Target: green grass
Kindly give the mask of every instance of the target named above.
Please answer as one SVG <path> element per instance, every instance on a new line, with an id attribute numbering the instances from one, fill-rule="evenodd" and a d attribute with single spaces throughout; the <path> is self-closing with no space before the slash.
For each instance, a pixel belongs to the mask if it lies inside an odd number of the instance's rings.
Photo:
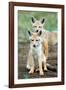
<path id="1" fill-rule="evenodd" d="M 57 30 L 57 21 L 58 23 L 57 18 L 57 13 L 55 12 L 46 12 L 36 11 L 38 12 L 34 11 L 23 11 L 19 10 L 18 13 L 18 41 L 20 42 L 24 41 L 22 42 L 26 42 L 29 38 L 28 37 L 28 33 L 27 32 L 28 30 L 32 31 L 31 18 L 32 16 L 39 20 L 40 19 L 43 17 L 47 18 L 46 19 L 46 21 L 44 27 L 44 28 L 49 31 Z"/>

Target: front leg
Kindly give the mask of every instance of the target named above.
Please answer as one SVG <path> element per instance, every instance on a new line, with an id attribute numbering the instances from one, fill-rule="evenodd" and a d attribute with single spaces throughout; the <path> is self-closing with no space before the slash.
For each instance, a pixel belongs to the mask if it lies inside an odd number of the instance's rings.
<path id="1" fill-rule="evenodd" d="M 34 66 L 32 66 L 29 72 L 29 74 L 33 74 L 34 72 Z"/>
<path id="2" fill-rule="evenodd" d="M 30 63 L 30 69 L 29 74 L 33 74 L 34 72 L 34 60 L 32 54 L 30 54 L 30 59 L 29 57 Z"/>
<path id="3" fill-rule="evenodd" d="M 48 63 L 44 62 L 44 71 L 47 71 L 47 64 Z"/>
<path id="4" fill-rule="evenodd" d="M 32 52 L 30 50 L 27 58 L 27 63 L 26 68 L 30 70 L 31 68 L 34 63 L 32 57 Z"/>
<path id="5" fill-rule="evenodd" d="M 42 62 L 41 58 L 38 59 L 39 65 L 39 71 L 40 75 L 44 75 L 44 73 L 42 67 Z"/>

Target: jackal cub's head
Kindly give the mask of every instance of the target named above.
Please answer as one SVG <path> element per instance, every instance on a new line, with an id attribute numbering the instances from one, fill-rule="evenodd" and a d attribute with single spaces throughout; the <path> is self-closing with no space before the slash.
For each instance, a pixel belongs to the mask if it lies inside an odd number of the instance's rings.
<path id="1" fill-rule="evenodd" d="M 42 39 L 41 41 L 41 37 L 42 31 L 38 32 L 40 33 L 32 32 L 28 31 L 30 42 L 30 44 L 32 48 L 36 48 L 41 45 Z"/>
<path id="2" fill-rule="evenodd" d="M 37 19 L 33 17 L 31 18 L 32 20 L 32 26 L 33 28 L 37 33 L 43 30 L 43 26 L 45 22 L 45 18 L 39 19 L 41 20 L 35 20 Z"/>

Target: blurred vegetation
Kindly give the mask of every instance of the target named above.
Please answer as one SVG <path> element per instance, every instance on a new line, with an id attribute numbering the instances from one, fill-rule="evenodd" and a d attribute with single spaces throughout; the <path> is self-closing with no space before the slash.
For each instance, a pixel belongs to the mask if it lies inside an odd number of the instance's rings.
<path id="1" fill-rule="evenodd" d="M 40 19 L 43 17 L 47 18 L 46 19 L 46 21 L 44 27 L 44 28 L 49 31 L 57 30 L 57 21 L 58 23 L 57 18 L 57 13 L 55 12 L 48 12 L 36 11 L 38 12 L 34 11 L 25 11 L 19 10 L 18 13 L 18 41 L 21 42 L 26 42 L 29 38 L 28 39 L 28 35 L 27 31 L 30 30 L 31 31 L 32 30 L 31 19 L 32 16 L 39 20 Z"/>

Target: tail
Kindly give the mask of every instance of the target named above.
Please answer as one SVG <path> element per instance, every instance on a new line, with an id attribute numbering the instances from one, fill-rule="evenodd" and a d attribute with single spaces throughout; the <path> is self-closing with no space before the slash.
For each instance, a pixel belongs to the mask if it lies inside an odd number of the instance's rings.
<path id="1" fill-rule="evenodd" d="M 47 63 L 47 69 L 51 71 L 57 72 L 57 68 L 56 67 L 51 65 Z"/>
<path id="2" fill-rule="evenodd" d="M 57 68 L 47 63 L 47 69 L 54 72 L 57 72 Z M 39 68 L 37 68 L 36 71 L 37 73 L 39 70 Z"/>

